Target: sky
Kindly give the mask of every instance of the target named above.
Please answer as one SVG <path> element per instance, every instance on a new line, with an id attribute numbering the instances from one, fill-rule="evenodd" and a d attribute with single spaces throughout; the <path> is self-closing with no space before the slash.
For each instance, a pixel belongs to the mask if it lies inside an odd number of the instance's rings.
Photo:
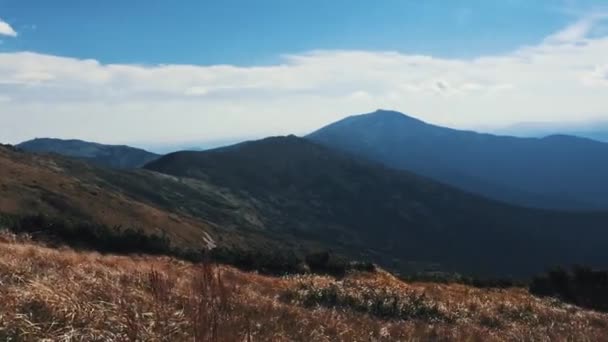
<path id="1" fill-rule="evenodd" d="M 196 141 L 227 141 L 244 137 L 306 133 L 349 115 L 369 112 L 379 108 L 397 110 L 433 123 L 459 128 L 487 130 L 529 122 L 608 123 L 608 3 L 604 0 L 452 0 L 373 0 L 254 0 L 145 0 L 116 0 L 94 1 L 72 0 L 0 0 L 0 142 L 15 143 L 36 137 L 76 138 L 109 143 L 168 144 Z"/>

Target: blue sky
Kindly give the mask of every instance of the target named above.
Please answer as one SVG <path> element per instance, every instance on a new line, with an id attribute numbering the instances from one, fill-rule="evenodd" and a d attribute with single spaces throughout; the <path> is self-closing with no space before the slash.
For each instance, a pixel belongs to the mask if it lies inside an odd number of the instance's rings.
<path id="1" fill-rule="evenodd" d="M 276 62 L 279 55 L 320 49 L 367 50 L 385 50 L 450 57 L 467 57 L 505 52 L 522 45 L 534 43 L 569 23 L 573 16 L 555 1 L 537 0 L 533 1 L 391 0 L 376 1 L 366 0 L 260 0 L 256 1 L 240 0 L 207 1 L 203 0 L 117 0 L 95 1 L 69 0 L 0 0 L 0 15 L 22 33 L 19 40 L 5 40 L 4 50 L 24 50 L 80 58 L 93 58 L 105 63 L 162 63 L 255 65 Z M 579 3 L 580 9 L 592 7 L 594 1 Z"/>
<path id="2" fill-rule="evenodd" d="M 42 136 L 72 137 L 111 142 L 169 142 L 228 139 L 272 134 L 303 133 L 345 116 L 385 107 L 403 111 L 431 122 L 465 128 L 503 127 L 520 122 L 569 122 L 608 121 L 608 107 L 603 100 L 608 92 L 608 5 L 605 0 L 469 0 L 385 1 L 307 0 L 210 1 L 198 0 L 117 0 L 95 1 L 71 0 L 0 0 L 0 141 L 12 142 Z"/>

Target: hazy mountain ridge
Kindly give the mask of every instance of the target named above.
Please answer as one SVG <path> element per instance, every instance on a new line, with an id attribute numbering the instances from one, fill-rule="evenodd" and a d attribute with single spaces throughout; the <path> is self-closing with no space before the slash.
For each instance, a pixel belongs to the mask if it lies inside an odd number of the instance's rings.
<path id="1" fill-rule="evenodd" d="M 379 110 L 374 113 L 352 116 L 322 128 L 306 137 L 316 142 L 400 169 L 408 170 L 460 188 L 511 203 L 544 208 L 571 209 L 589 209 L 608 208 L 608 184 L 603 180 L 608 171 L 608 144 L 571 136 L 559 135 L 542 138 L 518 138 L 451 129 L 429 124 L 394 111 Z"/>
<path id="2" fill-rule="evenodd" d="M 604 121 L 596 121 L 598 122 L 582 123 L 544 123 L 540 122 L 520 123 L 501 129 L 495 130 L 498 134 L 505 134 L 522 137 L 542 137 L 561 134 L 577 136 L 595 140 L 602 142 L 608 142 L 608 122 Z"/>
<path id="3" fill-rule="evenodd" d="M 68 140 L 49 138 L 38 138 L 18 144 L 17 147 L 30 152 L 45 153 L 54 153 L 66 156 L 80 158 L 91 162 L 101 166 L 124 169 L 138 168 L 153 160 L 157 159 L 160 155 L 145 150 L 123 145 L 108 145 L 72 139 Z"/>

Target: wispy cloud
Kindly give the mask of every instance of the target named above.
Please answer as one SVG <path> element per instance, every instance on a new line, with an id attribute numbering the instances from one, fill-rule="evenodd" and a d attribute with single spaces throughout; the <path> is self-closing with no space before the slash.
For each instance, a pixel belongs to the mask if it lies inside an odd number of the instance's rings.
<path id="1" fill-rule="evenodd" d="M 1 19 L 0 20 L 0 35 L 2 35 L 11 37 L 15 37 L 19 34 L 12 28 L 13 27 Z"/>
<path id="2" fill-rule="evenodd" d="M 392 108 L 411 113 L 431 122 L 466 127 L 501 125 L 524 121 L 559 121 L 586 120 L 597 117 L 608 118 L 606 95 L 608 91 L 608 36 L 589 36 L 590 31 L 605 18 L 597 17 L 577 22 L 533 46 L 526 46 L 506 54 L 468 59 L 458 59 L 390 52 L 350 51 L 315 51 L 285 56 L 278 65 L 243 67 L 224 65 L 168 65 L 150 66 L 115 64 L 103 64 L 97 61 L 53 56 L 29 52 L 0 53 L 0 94 L 11 101 L 0 101 L 0 137 L 13 142 L 37 136 L 77 137 L 112 142 L 118 141 L 163 139 L 174 140 L 198 138 L 219 139 L 226 137 L 306 132 L 349 114 L 371 111 L 377 108 Z"/>
<path id="3" fill-rule="evenodd" d="M 567 43 L 579 41 L 587 37 L 593 28 L 599 23 L 608 19 L 608 13 L 593 13 L 593 14 L 584 16 L 574 23 L 550 36 L 545 39 L 549 42 L 558 43 Z"/>

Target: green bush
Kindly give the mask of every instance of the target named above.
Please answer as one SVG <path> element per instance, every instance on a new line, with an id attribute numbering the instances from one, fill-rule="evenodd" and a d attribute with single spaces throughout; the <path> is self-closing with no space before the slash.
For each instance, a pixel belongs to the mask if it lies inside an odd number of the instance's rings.
<path id="1" fill-rule="evenodd" d="M 307 254 L 305 260 L 311 272 L 319 274 L 326 274 L 339 277 L 345 275 L 351 271 L 360 271 L 373 272 L 377 269 L 373 263 L 352 261 L 344 257 L 328 251 L 318 251 Z"/>
<path id="2" fill-rule="evenodd" d="M 517 287 L 528 287 L 526 281 L 509 278 L 500 278 L 465 276 L 459 274 L 438 272 L 431 272 L 429 273 L 417 273 L 405 275 L 401 275 L 400 279 L 410 282 L 427 282 L 447 284 L 461 284 L 479 288 L 496 288 L 501 289 Z"/>
<path id="3" fill-rule="evenodd" d="M 108 253 L 137 253 L 174 255 L 177 253 L 171 247 L 170 241 L 166 236 L 162 236 L 146 234 L 142 229 L 130 227 L 125 228 L 120 226 L 109 227 L 105 225 L 81 221 L 75 221 L 38 214 L 21 216 L 15 215 L 0 215 L 0 224 L 16 233 L 28 233 L 36 239 L 52 244 L 65 244 L 75 248 L 84 249 L 92 249 Z"/>
<path id="4" fill-rule="evenodd" d="M 304 272 L 303 260 L 290 250 L 273 249 L 263 250 L 247 250 L 233 247 L 229 248 L 220 246 L 209 251 L 208 256 L 212 261 L 228 264 L 247 271 L 258 271 L 267 274 L 271 274 L 278 275 L 300 273 Z"/>
<path id="5" fill-rule="evenodd" d="M 89 249 L 107 253 L 129 254 L 136 253 L 172 256 L 194 262 L 205 260 L 231 265 L 247 271 L 256 271 L 272 275 L 301 274 L 310 272 L 338 276 L 342 276 L 351 271 L 375 271 L 375 266 L 370 263 L 353 262 L 341 256 L 328 252 L 309 253 L 305 258 L 288 249 L 282 249 L 275 246 L 268 248 L 246 249 L 235 247 L 219 246 L 209 251 L 174 247 L 166 235 L 155 235 L 147 234 L 140 228 L 116 226 L 110 227 L 100 224 L 83 221 L 77 221 L 37 214 L 20 216 L 16 215 L 0 215 L 0 227 L 5 227 L 16 233 L 28 233 L 35 239 L 40 240 L 52 245 L 59 245 L 64 244 L 77 249 Z"/>
<path id="6" fill-rule="evenodd" d="M 535 295 L 544 297 L 549 296 L 558 298 L 562 300 L 579 306 L 593 309 L 608 312 L 608 271 L 593 270 L 589 268 L 577 266 L 570 271 L 559 268 L 549 271 L 547 274 L 535 277 L 530 285 L 530 292 Z"/>
<path id="7" fill-rule="evenodd" d="M 435 303 L 426 297 L 424 293 L 411 292 L 403 293 L 388 287 L 374 288 L 349 280 L 338 281 L 327 284 L 318 284 L 311 281 L 302 280 L 295 289 L 289 290 L 282 299 L 309 307 L 320 306 L 334 308 L 344 308 L 364 313 L 387 320 L 396 319 L 402 320 L 417 319 L 432 321 L 447 321 L 448 317 L 444 315 Z"/>

